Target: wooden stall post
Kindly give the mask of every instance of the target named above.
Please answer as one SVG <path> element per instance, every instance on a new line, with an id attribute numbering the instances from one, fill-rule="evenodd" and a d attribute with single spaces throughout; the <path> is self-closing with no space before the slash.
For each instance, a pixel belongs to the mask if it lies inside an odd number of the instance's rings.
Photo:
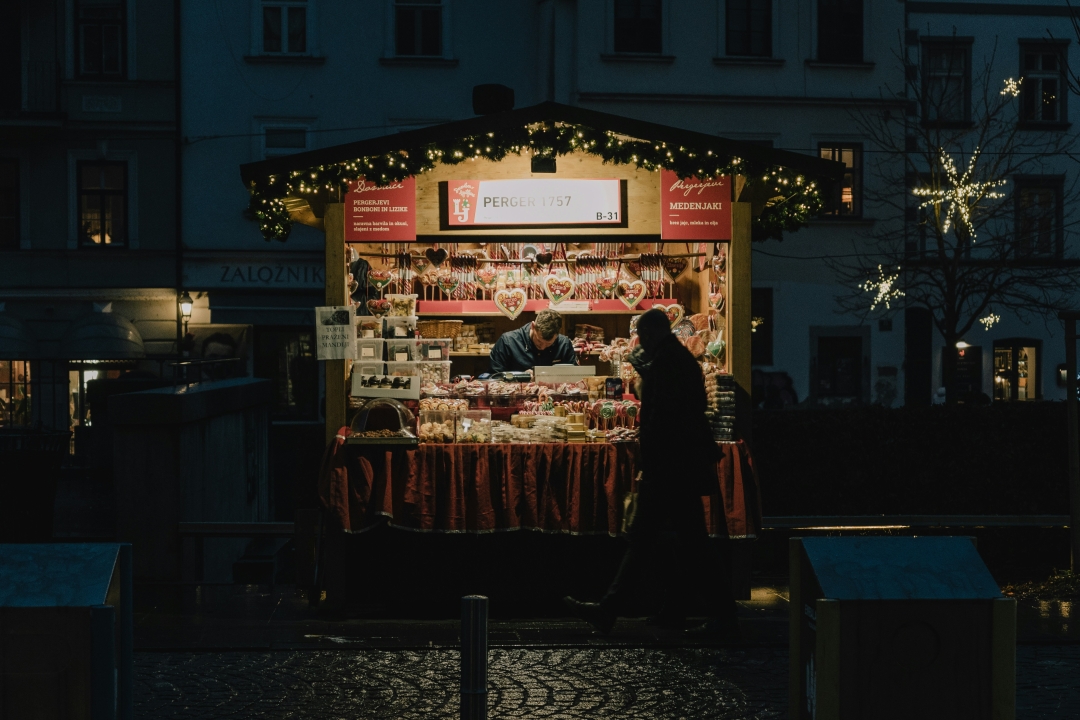
<path id="1" fill-rule="evenodd" d="M 342 306 L 348 303 L 345 272 L 344 203 L 331 203 L 326 206 L 324 218 L 325 240 L 325 305 L 330 306 Z M 346 402 L 347 360 L 327 360 L 324 367 L 325 377 L 325 443 L 333 440 L 339 428 L 346 423 Z"/>
<path id="2" fill-rule="evenodd" d="M 752 325 L 751 296 L 752 273 L 751 268 L 751 231 L 753 215 L 751 203 L 746 202 L 732 202 L 732 237 L 729 250 L 727 277 L 727 339 L 728 369 L 736 383 L 736 436 L 748 441 L 752 441 L 751 360 L 751 329 Z"/>
<path id="3" fill-rule="evenodd" d="M 1074 573 L 1080 571 L 1080 421 L 1078 417 L 1077 384 L 1077 323 L 1080 313 L 1068 312 L 1060 315 L 1064 322 L 1065 331 L 1066 377 L 1066 397 L 1068 440 L 1068 482 L 1070 502 L 1070 532 L 1071 568 Z"/>

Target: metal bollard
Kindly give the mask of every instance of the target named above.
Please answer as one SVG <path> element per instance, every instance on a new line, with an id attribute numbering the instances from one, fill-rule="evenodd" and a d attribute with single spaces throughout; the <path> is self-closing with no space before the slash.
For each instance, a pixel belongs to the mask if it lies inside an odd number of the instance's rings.
<path id="1" fill-rule="evenodd" d="M 487 720 L 487 652 L 488 598 L 474 595 L 462 597 L 461 637 L 461 720 Z"/>

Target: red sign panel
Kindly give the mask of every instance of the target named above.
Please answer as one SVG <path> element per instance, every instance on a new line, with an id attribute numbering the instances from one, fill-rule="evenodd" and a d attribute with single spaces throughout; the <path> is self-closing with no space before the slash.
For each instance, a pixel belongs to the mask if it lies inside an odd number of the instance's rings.
<path id="1" fill-rule="evenodd" d="M 731 178 L 727 176 L 711 179 L 690 178 L 680 179 L 674 171 L 661 170 L 661 238 L 665 240 L 731 240 Z"/>
<path id="2" fill-rule="evenodd" d="M 415 178 L 410 177 L 381 187 L 362 179 L 351 183 L 345 197 L 345 241 L 416 241 L 416 225 Z"/>

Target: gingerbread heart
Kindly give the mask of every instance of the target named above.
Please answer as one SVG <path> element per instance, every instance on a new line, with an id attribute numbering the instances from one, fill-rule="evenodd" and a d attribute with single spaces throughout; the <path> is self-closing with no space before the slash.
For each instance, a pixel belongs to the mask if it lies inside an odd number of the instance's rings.
<path id="1" fill-rule="evenodd" d="M 436 281 L 436 284 L 440 291 L 444 293 L 447 297 L 451 297 L 458 288 L 461 282 L 459 278 L 454 275 L 439 275 Z"/>
<path id="2" fill-rule="evenodd" d="M 709 304 L 712 309 L 719 311 L 723 309 L 725 302 L 725 298 L 722 292 L 718 291 L 709 294 Z"/>
<path id="3" fill-rule="evenodd" d="M 419 275 L 424 274 L 431 266 L 431 264 L 425 256 L 414 253 L 410 255 L 415 272 Z"/>
<path id="4" fill-rule="evenodd" d="M 547 268 L 552 263 L 553 259 L 553 253 L 549 252 L 545 252 L 536 254 L 534 258 L 537 264 L 541 265 L 542 267 Z"/>
<path id="5" fill-rule="evenodd" d="M 624 266 L 635 278 L 640 278 L 642 273 L 642 265 L 640 261 L 635 260 L 627 262 Z"/>
<path id="6" fill-rule="evenodd" d="M 389 270 L 377 270 L 373 269 L 368 271 L 367 277 L 369 285 L 380 291 L 386 288 L 394 279 L 394 273 Z"/>
<path id="7" fill-rule="evenodd" d="M 715 358 L 719 358 L 722 354 L 726 345 L 725 340 L 717 338 L 706 345 L 706 353 Z"/>
<path id="8" fill-rule="evenodd" d="M 543 281 L 543 285 L 545 292 L 552 304 L 558 304 L 573 295 L 576 287 L 575 282 L 568 277 L 555 275 L 547 275 Z"/>
<path id="9" fill-rule="evenodd" d="M 446 250 L 441 248 L 439 249 L 429 248 L 425 251 L 425 255 L 428 261 L 433 265 L 437 267 L 441 265 L 447 258 L 448 254 Z"/>
<path id="10" fill-rule="evenodd" d="M 391 308 L 391 304 L 390 300 L 383 298 L 371 299 L 366 302 L 366 307 L 369 313 L 377 318 L 381 318 L 389 312 Z"/>
<path id="11" fill-rule="evenodd" d="M 475 272 L 475 276 L 478 284 L 481 289 L 487 291 L 493 290 L 498 285 L 498 273 L 495 269 L 488 267 L 482 267 Z"/>
<path id="12" fill-rule="evenodd" d="M 654 304 L 651 309 L 658 309 L 666 314 L 670 323 L 673 328 L 681 322 L 684 316 L 684 307 L 678 304 L 673 304 L 666 306 L 658 304 Z"/>
<path id="13" fill-rule="evenodd" d="M 512 320 L 517 318 L 525 308 L 527 298 L 526 291 L 521 288 L 504 288 L 495 292 L 493 297 L 496 307 L 505 315 Z"/>
<path id="14" fill-rule="evenodd" d="M 647 288 L 645 283 L 640 280 L 635 280 L 628 282 L 624 281 L 619 283 L 616 288 L 615 294 L 630 310 L 634 309 L 641 300 L 645 297 Z"/>
<path id="15" fill-rule="evenodd" d="M 663 257 L 663 264 L 664 268 L 672 282 L 676 281 L 685 271 L 689 265 L 689 261 L 685 258 L 679 257 Z"/>

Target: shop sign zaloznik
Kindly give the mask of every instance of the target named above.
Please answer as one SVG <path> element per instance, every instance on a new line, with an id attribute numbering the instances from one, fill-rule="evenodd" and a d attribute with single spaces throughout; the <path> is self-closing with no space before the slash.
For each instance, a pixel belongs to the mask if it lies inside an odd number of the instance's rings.
<path id="1" fill-rule="evenodd" d="M 409 177 L 380 187 L 363 179 L 349 183 L 349 189 L 345 197 L 345 241 L 416 241 L 416 224 L 415 177 Z"/>
<path id="2" fill-rule="evenodd" d="M 665 240 L 731 240 L 731 179 L 727 176 L 703 179 L 695 177 L 680 179 L 674 171 L 661 170 L 661 238 Z"/>
<path id="3" fill-rule="evenodd" d="M 510 228 L 627 227 L 626 212 L 626 181 L 617 179 L 510 179 L 506 180 L 454 180 L 440 183 L 440 226 L 442 230 L 458 230 L 481 227 L 488 229 Z"/>
<path id="4" fill-rule="evenodd" d="M 230 257 L 187 257 L 184 261 L 184 285 L 191 289 L 238 289 L 242 288 L 321 289 L 325 284 L 325 265 L 321 259 L 274 258 L 256 259 Z"/>

